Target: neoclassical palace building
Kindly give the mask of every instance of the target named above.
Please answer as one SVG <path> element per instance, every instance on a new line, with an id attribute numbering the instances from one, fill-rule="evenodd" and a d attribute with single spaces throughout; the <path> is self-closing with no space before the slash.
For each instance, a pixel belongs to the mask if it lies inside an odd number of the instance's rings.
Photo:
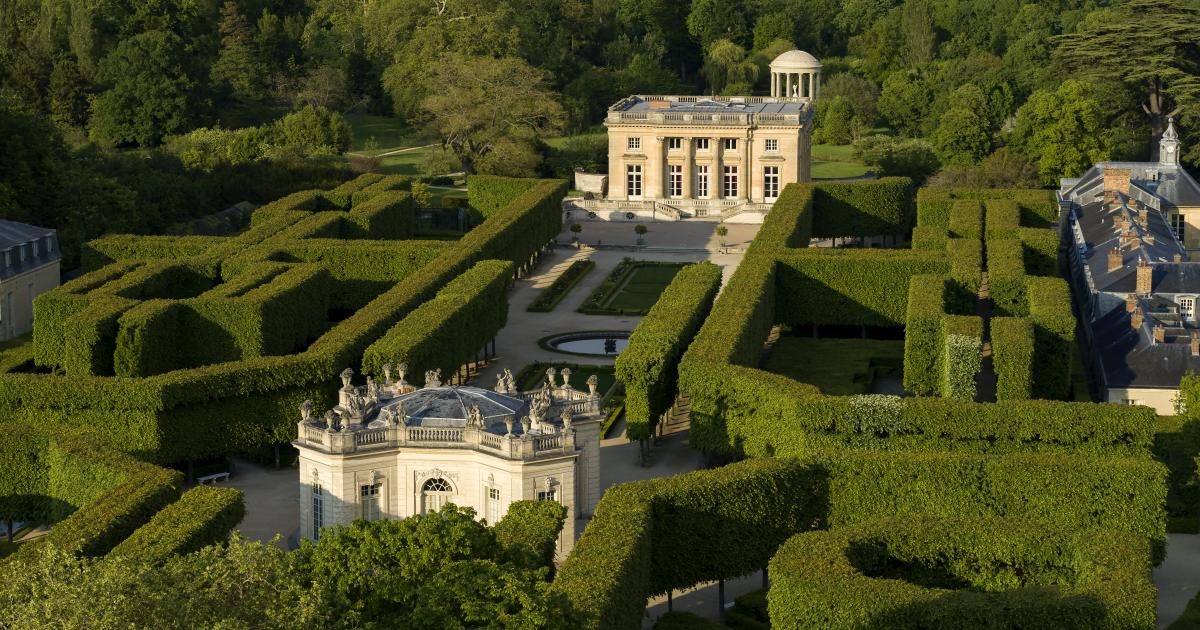
<path id="1" fill-rule="evenodd" d="M 603 199 L 576 204 L 601 219 L 716 217 L 727 218 L 748 212 L 761 215 L 776 200 L 787 183 L 810 180 L 813 101 L 819 92 L 821 62 L 806 52 L 795 50 L 780 55 L 771 64 L 771 96 L 629 96 L 609 108 L 605 122 L 608 132 L 609 158 L 607 193 Z"/>
<path id="2" fill-rule="evenodd" d="M 463 386 L 442 386 L 438 371 L 427 373 L 424 388 L 408 385 L 402 365 L 398 380 L 392 381 L 392 367 L 385 366 L 385 380 L 378 384 L 369 378 L 365 386 L 351 385 L 353 371 L 344 371 L 338 406 L 317 417 L 308 401 L 302 406 L 297 439 L 301 508 L 300 537 L 315 541 L 324 528 L 348 524 L 357 519 L 403 518 L 436 511 L 448 503 L 473 508 L 480 518 L 493 525 L 503 517 L 512 502 L 522 500 L 553 500 L 567 507 L 567 519 L 559 540 L 559 553 L 566 555 L 574 545 L 576 519 L 592 513 L 599 499 L 600 396 L 594 375 L 581 390 L 572 385 L 568 368 L 557 374 L 551 368 L 540 390 L 517 392 L 511 372 L 501 375 L 494 390 Z"/>

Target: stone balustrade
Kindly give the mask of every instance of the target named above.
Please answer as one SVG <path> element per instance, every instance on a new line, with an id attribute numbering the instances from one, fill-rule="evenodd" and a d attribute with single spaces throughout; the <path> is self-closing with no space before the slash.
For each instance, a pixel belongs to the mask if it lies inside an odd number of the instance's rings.
<path id="1" fill-rule="evenodd" d="M 574 453 L 576 446 L 574 429 L 567 429 L 551 434 L 498 435 L 473 427 L 460 428 L 395 426 L 379 428 L 352 428 L 347 431 L 330 431 L 313 421 L 301 421 L 298 425 L 298 441 L 304 446 L 334 454 L 344 454 L 400 447 L 421 448 L 467 448 L 515 460 L 527 460 Z M 572 407 L 592 405 L 591 399 L 569 403 Z M 598 397 L 594 402 L 598 412 Z"/>

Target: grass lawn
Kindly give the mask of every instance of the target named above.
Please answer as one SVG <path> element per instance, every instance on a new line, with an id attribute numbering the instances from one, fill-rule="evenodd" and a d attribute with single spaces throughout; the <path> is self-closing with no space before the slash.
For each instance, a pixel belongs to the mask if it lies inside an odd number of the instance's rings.
<path id="1" fill-rule="evenodd" d="M 836 339 L 816 339 L 800 337 L 782 336 L 775 345 L 766 366 L 767 371 L 786 376 L 802 382 L 817 386 L 823 393 L 830 395 L 852 395 L 869 393 L 873 371 L 899 371 L 903 356 L 903 340 Z"/>
<path id="2" fill-rule="evenodd" d="M 857 160 L 854 154 L 852 145 L 832 145 L 814 144 L 811 150 L 812 154 L 811 173 L 812 178 L 844 178 L 861 176 L 868 171 L 869 167 Z"/>
<path id="3" fill-rule="evenodd" d="M 587 381 L 592 375 L 596 375 L 598 379 L 598 390 L 602 396 L 616 383 L 614 366 L 586 365 L 559 362 L 553 363 L 534 362 L 521 370 L 515 377 L 518 389 L 522 391 L 528 391 L 538 388 L 545 382 L 547 368 L 554 367 L 558 372 L 564 367 L 569 367 L 571 371 L 570 383 L 576 390 L 587 391 Z M 561 384 L 562 376 L 556 376 L 556 381 Z"/>
<path id="4" fill-rule="evenodd" d="M 605 306 L 615 309 L 648 311 L 658 300 L 662 293 L 680 270 L 683 266 L 640 266 L 635 269 L 627 282 Z"/>
<path id="5" fill-rule="evenodd" d="M 353 134 L 351 151 L 363 151 L 370 139 L 374 138 L 376 149 L 382 151 L 393 148 L 417 145 L 428 143 L 420 140 L 413 131 L 396 118 L 363 114 L 347 114 L 346 118 L 351 127 Z"/>
<path id="6" fill-rule="evenodd" d="M 424 167 L 427 158 L 436 148 L 417 147 L 380 158 L 380 171 L 389 174 L 420 176 L 424 174 Z"/>
<path id="7" fill-rule="evenodd" d="M 813 144 L 811 148 L 812 156 L 814 160 L 847 162 L 857 162 L 852 145 L 839 145 Z"/>

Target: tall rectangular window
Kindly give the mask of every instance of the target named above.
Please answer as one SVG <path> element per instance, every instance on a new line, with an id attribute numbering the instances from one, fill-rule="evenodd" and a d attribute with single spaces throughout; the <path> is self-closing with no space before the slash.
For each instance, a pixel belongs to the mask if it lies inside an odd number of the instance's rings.
<path id="1" fill-rule="evenodd" d="M 640 150 L 641 146 L 640 137 L 629 137 L 627 146 L 629 150 Z"/>
<path id="2" fill-rule="evenodd" d="M 726 198 L 736 198 L 738 195 L 738 167 L 728 165 L 724 167 L 722 196 Z"/>
<path id="3" fill-rule="evenodd" d="M 737 150 L 738 142 L 737 138 L 723 138 L 723 148 L 729 151 L 733 151 Z"/>
<path id="4" fill-rule="evenodd" d="M 696 183 L 695 196 L 698 198 L 709 198 L 709 165 L 696 165 Z"/>
<path id="5" fill-rule="evenodd" d="M 778 152 L 778 139 L 765 139 L 765 152 Z"/>
<path id="6" fill-rule="evenodd" d="M 766 166 L 764 169 L 764 198 L 771 200 L 778 198 L 780 185 L 779 170 L 779 166 Z"/>
<path id="7" fill-rule="evenodd" d="M 1178 304 L 1180 315 L 1185 321 L 1190 321 L 1194 318 L 1195 310 L 1195 298 L 1191 297 L 1182 297 L 1178 299 Z"/>
<path id="8" fill-rule="evenodd" d="M 487 496 L 486 517 L 489 525 L 494 525 L 500 520 L 500 491 L 498 488 L 490 487 L 487 490 Z"/>
<path id="9" fill-rule="evenodd" d="M 668 150 L 680 150 L 682 147 L 682 138 L 676 137 L 667 138 Z"/>
<path id="10" fill-rule="evenodd" d="M 1170 214 L 1171 228 L 1178 240 L 1182 243 L 1184 242 L 1185 220 L 1184 215 L 1178 213 Z"/>
<path id="11" fill-rule="evenodd" d="M 633 199 L 640 199 L 642 195 L 642 169 L 641 165 L 627 165 L 626 193 L 628 198 Z"/>
<path id="12" fill-rule="evenodd" d="M 379 503 L 381 484 L 377 484 L 363 485 L 360 488 L 360 499 L 363 520 L 370 521 L 379 520 L 381 511 Z"/>
<path id="13" fill-rule="evenodd" d="M 683 180 L 683 169 L 682 165 L 669 165 L 669 196 L 674 197 L 681 197 L 683 194 L 682 184 Z"/>
<path id="14" fill-rule="evenodd" d="M 710 147 L 708 138 L 697 138 L 695 142 L 696 149 L 702 151 L 707 151 Z"/>
<path id="15" fill-rule="evenodd" d="M 323 490 L 320 484 L 314 483 L 312 487 L 312 527 L 314 540 L 320 538 L 320 531 L 323 527 L 324 520 L 323 517 Z"/>

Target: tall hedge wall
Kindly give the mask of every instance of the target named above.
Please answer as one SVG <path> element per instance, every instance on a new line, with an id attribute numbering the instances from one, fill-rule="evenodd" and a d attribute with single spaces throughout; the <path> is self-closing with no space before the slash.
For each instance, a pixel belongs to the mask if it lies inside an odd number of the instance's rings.
<path id="1" fill-rule="evenodd" d="M 721 281 L 721 268 L 706 262 L 687 266 L 678 273 L 651 310 L 631 334 L 628 347 L 616 359 L 616 377 L 625 387 L 627 434 L 633 440 L 647 439 L 652 436 L 658 418 L 670 408 L 677 396 L 678 363 L 710 311 Z"/>
<path id="2" fill-rule="evenodd" d="M 47 455 L 50 437 L 47 431 L 39 427 L 29 427 L 11 424 L 0 424 L 0 430 L 4 437 L 0 441 L 0 521 L 14 520 L 19 521 L 48 521 L 54 510 L 48 498 L 48 483 L 50 464 Z"/>
<path id="3" fill-rule="evenodd" d="M 553 586 L 566 594 L 585 619 L 584 628 L 640 628 L 647 597 L 698 582 L 741 575 L 764 568 L 777 547 L 792 534 L 815 526 L 823 509 L 820 473 L 788 460 L 762 459 L 742 462 L 709 471 L 624 484 L 609 489 L 597 507 L 593 518 L 560 570 Z"/>
<path id="4" fill-rule="evenodd" d="M 1155 627 L 1157 593 L 1150 579 L 1150 553 L 1144 538 L 1112 531 L 1080 531 L 1025 519 L 990 517 L 942 518 L 919 517 L 906 519 L 888 519 L 839 530 L 798 534 L 783 545 L 769 564 L 773 583 L 768 595 L 771 625 L 789 628 L 1021 628 L 1044 627 L 1084 629 L 1099 628 L 1119 629 Z"/>
<path id="5" fill-rule="evenodd" d="M 951 205 L 948 228 L 951 238 L 957 238 L 977 240 L 982 237 L 984 216 L 982 204 L 975 200 L 957 200 Z"/>
<path id="6" fill-rule="evenodd" d="M 486 218 L 491 216 L 514 200 L 534 187 L 540 180 L 532 179 L 517 179 L 485 175 L 472 175 L 468 180 L 468 199 L 470 206 L 481 213 Z"/>
<path id="7" fill-rule="evenodd" d="M 848 182 L 824 182 L 812 184 L 814 189 L 812 230 L 813 236 L 820 238 L 852 236 L 898 235 L 906 233 L 912 225 L 913 205 L 911 199 L 913 181 L 905 177 L 886 177 L 875 180 Z"/>
<path id="8" fill-rule="evenodd" d="M 807 247 L 813 234 L 814 187 L 806 184 L 788 184 L 772 207 L 750 246 L 751 251 L 767 248 L 786 248 Z"/>
<path id="9" fill-rule="evenodd" d="M 944 397 L 967 401 L 975 400 L 977 391 L 976 379 L 982 368 L 983 323 L 981 318 L 973 316 L 946 316 L 943 321 L 943 356 L 941 362 L 942 370 L 940 391 Z"/>
<path id="10" fill-rule="evenodd" d="M 1074 346 L 1076 322 L 1072 311 L 1070 291 L 1066 282 L 1060 278 L 1031 277 L 1026 278 L 1030 314 L 1034 327 L 1035 344 L 1034 349 L 1033 388 L 1034 395 L 1041 398 L 1066 399 L 1070 395 L 1072 361 L 1070 356 Z"/>
<path id="11" fill-rule="evenodd" d="M 902 326 L 905 320 L 908 286 L 912 276 L 926 274 L 944 274 L 950 269 L 944 256 L 934 252 L 903 250 L 865 250 L 821 248 L 801 250 L 789 250 L 778 253 L 776 323 L 799 325 L 816 323 L 879 326 Z"/>
<path id="12" fill-rule="evenodd" d="M 411 374 L 422 375 L 426 370 L 439 369 L 446 378 L 477 354 L 480 349 L 497 334 L 507 321 L 507 291 L 511 281 L 513 264 L 507 261 L 482 261 L 458 278 L 452 281 L 433 299 L 418 307 L 367 349 L 363 359 L 363 370 L 380 376 L 385 364 L 407 363 Z"/>
<path id="13" fill-rule="evenodd" d="M 771 256 L 748 254 L 713 305 L 712 311 L 686 352 L 680 367 L 681 381 L 686 380 L 684 373 L 689 365 L 696 366 L 730 363 L 741 365 L 755 365 L 761 355 L 763 344 L 775 322 L 776 264 Z"/>
<path id="14" fill-rule="evenodd" d="M 942 188 L 926 187 L 917 191 L 917 219 L 918 225 L 948 226 L 950 209 L 955 200 L 966 199 L 980 201 L 999 199 L 1011 199 L 1016 202 L 1021 214 L 1021 225 L 1039 228 L 1051 227 L 1057 223 L 1058 213 L 1057 202 L 1053 191 L 1041 189 Z"/>
<path id="15" fill-rule="evenodd" d="M 1024 248 L 1020 240 L 1012 238 L 996 239 L 987 240 L 988 272 L 990 293 L 994 307 L 994 314 L 1001 316 L 1024 316 L 1028 314 L 1028 306 L 1025 285 L 1025 277 Z"/>
<path id="16" fill-rule="evenodd" d="M 996 395 L 997 401 L 1022 400 L 1032 398 L 1032 373 L 1035 335 L 1033 323 L 1028 318 L 992 317 L 991 322 L 991 342 L 993 353 L 993 365 L 997 378 Z"/>
<path id="17" fill-rule="evenodd" d="M 410 192 L 403 191 L 384 191 L 354 206 L 346 218 L 341 234 L 343 238 L 382 239 L 401 239 L 410 238 L 415 230 L 415 204 Z"/>
<path id="18" fill-rule="evenodd" d="M 942 275 L 916 275 L 910 281 L 905 322 L 903 383 L 906 390 L 923 395 L 937 394 L 940 390 L 944 341 L 943 320 L 945 316 L 945 303 L 946 281 Z"/>
<path id="19" fill-rule="evenodd" d="M 243 519 L 245 512 L 242 492 L 236 489 L 198 486 L 183 494 L 179 500 L 167 506 L 111 550 L 110 554 L 151 563 L 161 563 L 173 556 L 189 553 L 226 540 L 232 531 Z"/>
<path id="20" fill-rule="evenodd" d="M 505 549 L 504 554 L 507 558 L 520 565 L 531 568 L 553 567 L 557 545 L 566 517 L 566 506 L 553 501 L 541 501 L 525 500 L 511 503 L 503 517 L 493 527 L 497 540 Z"/>

